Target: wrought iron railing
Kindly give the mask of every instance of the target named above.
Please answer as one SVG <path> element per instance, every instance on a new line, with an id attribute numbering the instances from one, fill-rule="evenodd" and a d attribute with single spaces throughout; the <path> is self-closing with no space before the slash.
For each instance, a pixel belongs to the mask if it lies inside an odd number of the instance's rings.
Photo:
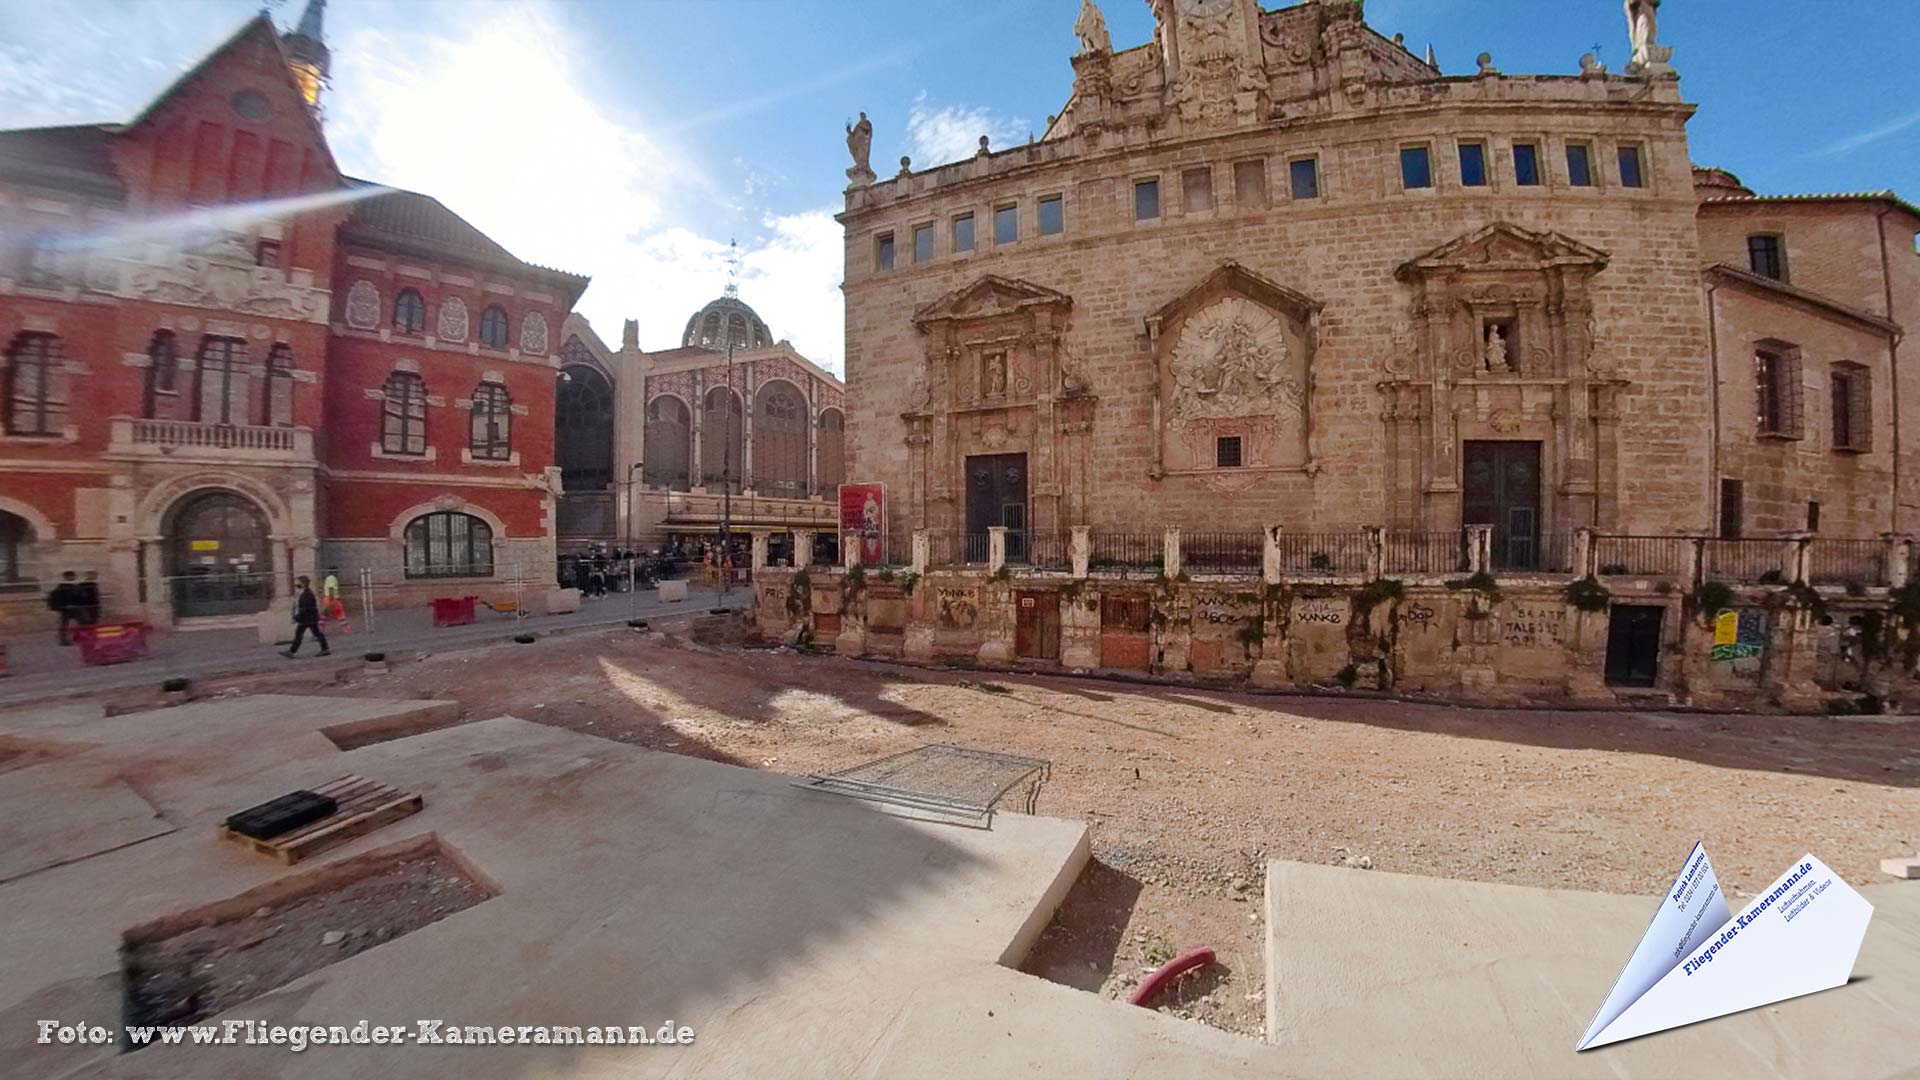
<path id="1" fill-rule="evenodd" d="M 1596 535 L 1593 539 L 1592 561 L 1596 573 L 1601 576 L 1650 576 L 1691 577 L 1695 538 L 1682 536 L 1640 535 Z"/>
<path id="2" fill-rule="evenodd" d="M 1071 535 L 1070 531 L 1050 530 L 1011 531 L 1007 533 L 1008 563 L 1022 563 L 1035 569 L 1052 570 L 1065 570 L 1071 567 Z"/>
<path id="3" fill-rule="evenodd" d="M 1884 540 L 1853 540 L 1814 538 L 1808 542 L 1808 577 L 1814 585 L 1844 585 L 1879 586 L 1887 583 L 1886 564 L 1889 545 Z"/>
<path id="4" fill-rule="evenodd" d="M 1403 574 L 1424 575 L 1445 575 L 1465 572 L 1469 566 L 1466 531 L 1424 532 L 1390 530 L 1385 533 L 1383 549 L 1383 574 L 1390 577 Z"/>
<path id="5" fill-rule="evenodd" d="M 1191 572 L 1214 573 L 1241 573 L 1257 576 L 1262 572 L 1265 546 L 1263 534 L 1259 532 L 1195 532 L 1181 534 L 1182 567 Z"/>
<path id="6" fill-rule="evenodd" d="M 1705 579 L 1734 584 L 1785 584 L 1789 577 L 1785 560 L 1788 541 L 1781 539 L 1728 539 L 1714 538 L 1703 541 L 1702 573 Z"/>
<path id="7" fill-rule="evenodd" d="M 984 532 L 971 532 L 940 530 L 929 533 L 929 556 L 931 565 L 949 567 L 986 564 L 989 560 L 989 534 Z"/>
<path id="8" fill-rule="evenodd" d="M 1096 531 L 1092 534 L 1092 549 L 1089 562 L 1089 570 L 1126 573 L 1156 573 L 1164 567 L 1164 535 L 1160 533 L 1132 533 Z"/>
<path id="9" fill-rule="evenodd" d="M 1347 532 L 1313 533 L 1282 532 L 1278 538 L 1282 577 L 1326 577 L 1364 575 L 1368 568 L 1369 532 L 1363 530 Z"/>

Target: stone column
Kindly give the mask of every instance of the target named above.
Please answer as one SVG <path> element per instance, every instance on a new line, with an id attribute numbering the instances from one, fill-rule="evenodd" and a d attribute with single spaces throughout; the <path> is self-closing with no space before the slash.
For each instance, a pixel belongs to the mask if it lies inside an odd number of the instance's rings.
<path id="1" fill-rule="evenodd" d="M 812 565 L 814 548 L 815 530 L 807 529 L 795 529 L 791 531 L 794 542 L 794 557 L 793 564 L 796 569 L 804 569 Z"/>
<path id="2" fill-rule="evenodd" d="M 911 532 L 911 570 L 916 574 L 924 574 L 930 564 L 931 548 L 930 532 L 926 529 L 918 528 Z"/>
<path id="3" fill-rule="evenodd" d="M 765 531 L 755 531 L 750 534 L 751 540 L 751 570 L 756 573 L 767 566 L 769 549 L 770 533 Z"/>
<path id="4" fill-rule="evenodd" d="M 988 526 L 988 561 L 987 570 L 989 574 L 997 574 L 1006 564 L 1006 526 Z"/>
<path id="5" fill-rule="evenodd" d="M 1069 551 L 1072 577 L 1076 579 L 1086 579 L 1089 575 L 1092 540 L 1090 526 L 1072 526 Z"/>
<path id="6" fill-rule="evenodd" d="M 1696 591 L 1704 581 L 1705 569 L 1705 553 L 1707 540 L 1703 537 L 1694 537 L 1690 543 L 1689 568 L 1687 572 L 1686 591 Z"/>
<path id="7" fill-rule="evenodd" d="M 1176 526 L 1165 529 L 1163 540 L 1163 574 L 1169 579 L 1177 578 L 1182 571 L 1182 558 L 1183 554 L 1181 529 Z"/>
<path id="8" fill-rule="evenodd" d="M 1281 584 L 1283 564 L 1281 542 L 1283 525 L 1270 525 L 1263 530 L 1262 577 L 1266 585 L 1275 586 Z"/>
<path id="9" fill-rule="evenodd" d="M 1593 565 L 1594 537 L 1594 528 L 1582 526 L 1574 530 L 1572 536 L 1572 559 L 1571 572 L 1577 579 L 1595 575 L 1598 569 Z"/>
<path id="10" fill-rule="evenodd" d="M 1782 561 L 1781 568 L 1785 581 L 1789 583 L 1803 583 L 1809 581 L 1808 548 L 1811 534 L 1804 532 L 1790 534 L 1782 543 Z"/>
<path id="11" fill-rule="evenodd" d="M 1366 532 L 1366 576 L 1369 581 L 1379 580 L 1385 576 L 1386 529 L 1382 527 L 1367 527 Z"/>
<path id="12" fill-rule="evenodd" d="M 1901 589 L 1909 583 L 1912 554 L 1912 541 L 1908 538 L 1886 533 L 1886 582 L 1891 589 Z"/>
<path id="13" fill-rule="evenodd" d="M 843 567 L 849 569 L 861 565 L 861 550 L 863 546 L 858 533 L 841 533 L 839 548 Z"/>
<path id="14" fill-rule="evenodd" d="M 160 537 L 140 537 L 137 541 L 143 554 L 141 572 L 145 586 L 144 619 L 152 625 L 163 628 L 172 626 L 172 600 L 165 570 L 165 540 Z"/>
<path id="15" fill-rule="evenodd" d="M 1469 561 L 1468 570 L 1470 574 L 1485 572 L 1491 572 L 1491 550 L 1493 526 L 1484 524 L 1466 525 Z"/>

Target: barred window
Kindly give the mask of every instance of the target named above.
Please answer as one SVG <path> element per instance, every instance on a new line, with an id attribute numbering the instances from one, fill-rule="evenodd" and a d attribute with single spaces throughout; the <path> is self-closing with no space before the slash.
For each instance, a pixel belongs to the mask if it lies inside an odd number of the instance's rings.
<path id="1" fill-rule="evenodd" d="M 1837 451 L 1864 453 L 1872 449 L 1871 371 L 1864 366 L 1850 361 L 1834 364 L 1830 373 L 1832 433 L 1832 448 Z"/>
<path id="2" fill-rule="evenodd" d="M 418 334 L 423 330 L 425 318 L 425 306 L 421 295 L 413 289 L 405 289 L 396 296 L 393 312 L 393 323 L 395 328 L 405 333 Z"/>
<path id="3" fill-rule="evenodd" d="M 63 433 L 67 402 L 64 360 L 58 338 L 52 334 L 28 332 L 16 336 L 6 355 L 7 360 L 4 383 L 6 408 L 5 430 L 10 435 L 53 436 Z"/>
<path id="4" fill-rule="evenodd" d="M 458 512 L 440 512 L 421 516 L 409 523 L 405 531 L 405 564 L 407 577 L 485 577 L 493 574 L 492 532 L 489 525 L 478 517 Z"/>
<path id="5" fill-rule="evenodd" d="M 291 427 L 294 422 L 294 364 L 290 346 L 285 343 L 276 343 L 269 352 L 266 369 L 266 392 L 264 396 L 263 423 L 269 426 Z"/>
<path id="6" fill-rule="evenodd" d="M 479 333 L 481 345 L 495 349 L 506 349 L 509 341 L 509 320 L 504 310 L 497 306 L 489 306 L 483 312 L 480 320 Z"/>
<path id="7" fill-rule="evenodd" d="M 474 458 L 489 460 L 509 460 L 511 455 L 511 399 L 506 387 L 496 383 L 482 383 L 475 389 L 470 412 L 470 450 Z"/>
<path id="8" fill-rule="evenodd" d="M 424 455 L 426 448 L 426 394 L 423 381 L 417 374 L 397 371 L 391 374 L 384 384 L 382 443 L 383 452 L 393 454 Z"/>
<path id="9" fill-rule="evenodd" d="M 1758 435 L 1796 440 L 1803 435 L 1802 401 L 1799 351 L 1791 346 L 1775 345 L 1758 350 L 1755 355 L 1756 421 Z"/>
<path id="10" fill-rule="evenodd" d="M 1787 280 L 1786 260 L 1782 236 L 1767 234 L 1757 234 L 1748 237 L 1749 264 L 1751 272 L 1759 276 L 1782 282 Z"/>

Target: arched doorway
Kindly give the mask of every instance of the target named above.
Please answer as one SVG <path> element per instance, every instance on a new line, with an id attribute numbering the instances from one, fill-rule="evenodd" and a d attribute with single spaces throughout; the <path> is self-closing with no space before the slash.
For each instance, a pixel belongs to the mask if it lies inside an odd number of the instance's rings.
<path id="1" fill-rule="evenodd" d="M 29 583 L 34 579 L 27 565 L 34 538 L 33 528 L 25 518 L 0 510 L 0 589 Z"/>
<path id="2" fill-rule="evenodd" d="M 611 383 L 596 367 L 581 363 L 564 364 L 555 402 L 555 455 L 562 472 L 563 490 L 570 492 L 604 492 L 614 480 L 614 401 Z M 578 339 L 570 339 L 569 346 L 574 345 Z"/>
<path id="3" fill-rule="evenodd" d="M 757 393 L 754 427 L 754 480 L 756 490 L 762 494 L 793 498 L 805 498 L 808 494 L 808 439 L 809 421 L 805 399 L 791 383 L 776 380 L 765 383 Z"/>
<path id="4" fill-rule="evenodd" d="M 272 546 L 267 518 L 253 502 L 235 493 L 215 490 L 198 493 L 183 500 L 171 514 L 168 536 L 170 590 L 175 618 L 251 614 L 266 610 L 274 593 Z"/>

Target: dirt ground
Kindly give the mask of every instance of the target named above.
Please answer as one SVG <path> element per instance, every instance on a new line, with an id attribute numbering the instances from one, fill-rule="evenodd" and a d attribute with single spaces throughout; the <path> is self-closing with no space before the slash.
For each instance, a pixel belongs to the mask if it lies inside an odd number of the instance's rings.
<path id="1" fill-rule="evenodd" d="M 187 1024 L 225 1011 L 313 971 L 410 932 L 485 900 L 487 896 L 449 861 L 435 854 L 408 860 L 327 891 L 294 899 L 279 907 L 262 907 L 245 918 L 200 927 L 123 950 L 128 1025 Z"/>
<path id="2" fill-rule="evenodd" d="M 1876 880 L 1878 859 L 1920 850 L 1920 722 L 1886 717 L 1810 718 L 1465 709 L 1352 698 L 1288 697 L 1066 677 L 935 670 L 773 650 L 734 650 L 624 629 L 436 655 L 343 687 L 339 693 L 456 697 L 475 719 L 507 714 L 645 747 L 793 774 L 828 770 L 931 742 L 1046 757 L 1053 769 L 1038 798 L 1038 813 L 1088 822 L 1096 857 L 1025 967 L 1060 982 L 1121 999 L 1159 961 L 1195 945 L 1214 947 L 1220 962 L 1163 1006 L 1226 1030 L 1258 1035 L 1264 1021 L 1261 901 L 1264 861 L 1278 858 L 1483 881 L 1652 895 L 1664 888 L 1696 840 L 1705 840 L 1723 885 L 1734 896 L 1756 889 L 1809 849 L 1856 884 Z"/>

